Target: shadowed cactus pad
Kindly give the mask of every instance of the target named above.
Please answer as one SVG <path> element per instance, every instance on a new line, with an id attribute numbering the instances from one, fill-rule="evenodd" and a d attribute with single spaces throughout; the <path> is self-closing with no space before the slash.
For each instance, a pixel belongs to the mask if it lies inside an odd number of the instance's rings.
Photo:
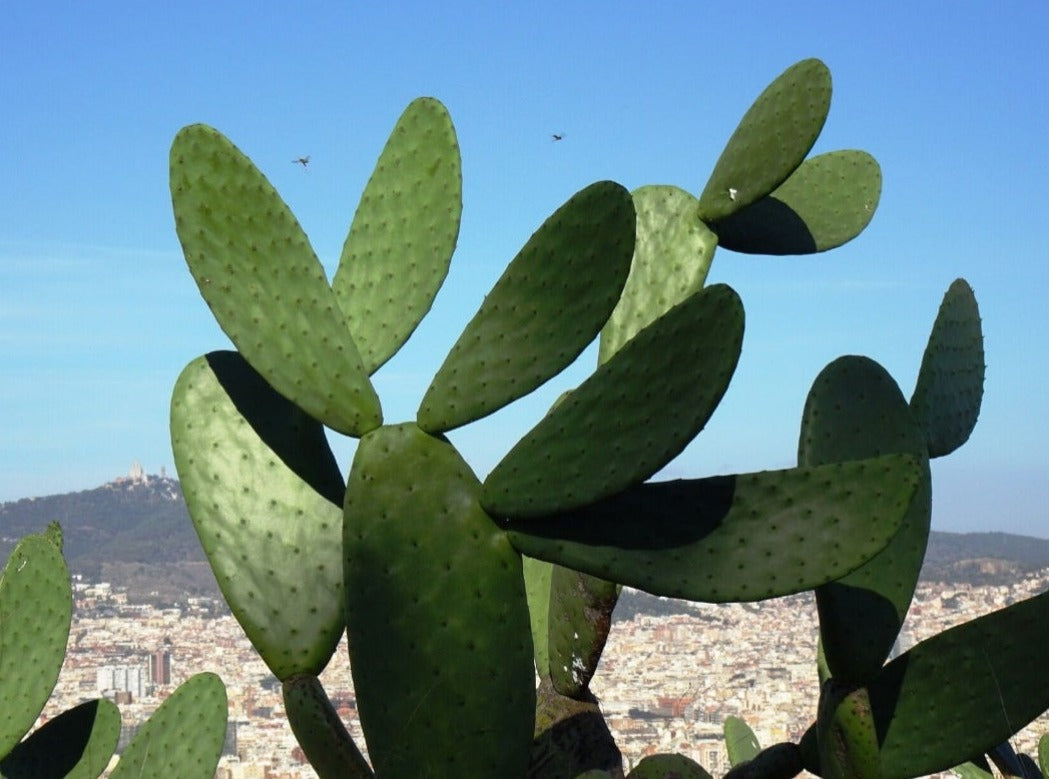
<path id="1" fill-rule="evenodd" d="M 120 713 L 115 704 L 105 698 L 85 702 L 52 718 L 21 743 L 0 762 L 0 775 L 7 779 L 96 779 L 108 765 L 116 749 L 121 728 Z"/>

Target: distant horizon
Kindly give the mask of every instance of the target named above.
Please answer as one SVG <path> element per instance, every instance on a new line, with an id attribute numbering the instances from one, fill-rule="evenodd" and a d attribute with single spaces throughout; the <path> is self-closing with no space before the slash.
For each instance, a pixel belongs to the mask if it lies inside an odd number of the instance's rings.
<path id="1" fill-rule="evenodd" d="M 37 495 L 28 495 L 12 499 L 0 500 L 0 506 L 10 503 L 15 503 L 25 500 L 40 499 L 89 491 L 125 480 L 130 480 L 134 478 L 132 474 L 140 461 L 133 460 L 132 465 L 126 473 L 118 475 L 92 486 L 83 487 Z M 934 520 L 930 531 L 952 535 L 998 534 L 1003 535 L 1049 541 L 1049 537 L 992 528 L 983 530 L 976 529 L 964 530 L 954 530 L 937 527 Z M 163 478 L 181 484 L 174 467 L 170 470 L 165 466 L 159 466 L 158 472 L 151 473 L 147 470 L 142 470 L 145 476 L 151 478 Z"/>

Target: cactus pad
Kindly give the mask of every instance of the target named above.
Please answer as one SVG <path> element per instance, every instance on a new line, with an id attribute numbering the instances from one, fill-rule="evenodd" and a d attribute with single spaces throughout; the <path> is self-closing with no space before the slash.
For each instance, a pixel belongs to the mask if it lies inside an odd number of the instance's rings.
<path id="1" fill-rule="evenodd" d="M 1044 666 L 1045 647 L 1049 642 L 1049 593 L 1044 593 L 962 624 L 924 641 L 886 665 L 867 686 L 881 747 L 882 777 L 894 779 L 930 774 L 950 768 L 1008 739 L 1049 708 L 1049 675 L 1037 671 Z"/>
<path id="2" fill-rule="evenodd" d="M 716 222 L 768 195 L 788 178 L 806 157 L 823 127 L 829 109 L 832 89 L 829 69 L 818 59 L 807 59 L 794 64 L 773 81 L 749 108 L 726 145 L 699 199 L 699 217 L 708 224 Z"/>
<path id="3" fill-rule="evenodd" d="M 881 551 L 898 530 L 921 476 L 914 457 L 892 455 L 871 460 L 704 479 L 649 483 L 634 487 L 591 506 L 543 519 L 527 519 L 507 522 L 510 540 L 520 552 L 658 595 L 707 602 L 753 601 L 802 591 L 845 575 Z"/>
<path id="4" fill-rule="evenodd" d="M 729 286 L 715 285 L 695 293 L 640 332 L 577 389 L 567 396 L 492 470 L 484 484 L 483 505 L 492 516 L 529 517 L 569 510 L 601 499 L 648 478 L 675 457 L 703 427 L 724 394 L 736 366 L 742 344 L 743 312 L 738 296 Z"/>
<path id="5" fill-rule="evenodd" d="M 462 205 L 461 163 L 455 131 L 444 105 L 432 98 L 419 98 L 410 103 L 396 124 L 360 200 L 331 286 L 348 320 L 349 327 L 369 375 L 390 358 L 407 339 L 424 316 L 446 276 L 458 235 Z"/>
<path id="6" fill-rule="evenodd" d="M 479 504 L 480 483 L 450 444 L 407 424 L 384 427 L 362 438 L 354 459 L 346 495 L 344 533 L 347 634 L 352 653 L 351 669 L 369 755 L 377 774 L 382 777 L 417 776 L 419 767 L 427 764 L 436 775 L 510 777 L 526 774 L 535 716 L 535 675 L 521 559 Z"/>
<path id="7" fill-rule="evenodd" d="M 726 750 L 730 764 L 734 767 L 751 760 L 759 754 L 761 750 L 760 744 L 752 729 L 743 719 L 733 716 L 727 716 L 724 722 L 723 727 Z"/>
<path id="8" fill-rule="evenodd" d="M 522 562 L 533 642 L 534 656 L 537 674 L 541 677 L 549 676 L 549 611 L 553 565 L 547 562 L 524 556 Z"/>
<path id="9" fill-rule="evenodd" d="M 305 235 L 285 203 L 253 163 L 216 129 L 194 124 L 179 131 L 172 145 L 170 183 L 177 232 L 191 273 L 218 322 L 247 360 L 276 390 L 322 422 L 345 434 L 358 436 L 381 424 L 380 405 L 348 328 L 346 318 Z"/>
<path id="10" fill-rule="evenodd" d="M 635 248 L 628 278 L 619 301 L 601 334 L 599 362 L 603 363 L 634 335 L 672 307 L 703 287 L 716 248 L 717 238 L 698 218 L 698 199 L 674 186 L 651 185 L 639 188 L 632 193 L 637 219 Z"/>
<path id="11" fill-rule="evenodd" d="M 876 210 L 880 197 L 882 179 L 879 165 L 871 155 L 861 151 L 843 150 L 824 154 L 805 160 L 784 183 L 767 196 L 712 225 L 720 246 L 738 252 L 775 255 L 816 253 L 835 248 L 851 240 L 866 228 Z"/>
<path id="12" fill-rule="evenodd" d="M 69 572 L 52 534 L 30 535 L 20 540 L 10 555 L 0 577 L 0 713 L 0 755 L 6 755 L 31 728 L 54 688 L 64 661 L 72 614 L 72 596 Z"/>
<path id="13" fill-rule="evenodd" d="M 550 677 L 557 692 L 567 697 L 579 699 L 583 697 L 596 670 L 612 624 L 612 613 L 619 596 L 619 587 L 614 583 L 559 566 L 554 566 L 551 583 L 548 638 Z"/>
<path id="14" fill-rule="evenodd" d="M 199 673 L 181 684 L 137 730 L 110 776 L 114 779 L 171 779 L 213 779 L 225 739 L 227 722 L 227 698 L 225 688 L 219 677 L 211 673 Z"/>
<path id="15" fill-rule="evenodd" d="M 799 445 L 799 464 L 809 466 L 896 453 L 911 454 L 923 464 L 920 488 L 907 511 L 902 528 L 882 553 L 848 576 L 816 589 L 822 647 L 832 675 L 838 679 L 861 683 L 882 666 L 900 630 L 914 593 L 927 544 L 931 517 L 931 485 L 925 439 L 894 379 L 877 363 L 865 357 L 846 356 L 833 361 L 817 376 L 806 400 Z"/>
<path id="16" fill-rule="evenodd" d="M 656 754 L 643 757 L 628 775 L 626 779 L 712 779 L 711 775 L 698 763 L 685 756 L 678 754 Z"/>
<path id="17" fill-rule="evenodd" d="M 306 757 L 319 777 L 342 777 L 346 779 L 374 779 L 374 774 L 349 734 L 317 677 L 309 674 L 297 674 L 284 680 L 282 684 L 283 699 L 289 724 Z"/>
<path id="18" fill-rule="evenodd" d="M 451 350 L 424 397 L 417 416 L 420 428 L 433 433 L 445 432 L 486 415 L 528 393 L 569 365 L 598 334 L 618 301 L 629 271 L 634 246 L 635 214 L 630 193 L 614 182 L 598 182 L 577 193 L 543 223 L 513 260 Z"/>
<path id="19" fill-rule="evenodd" d="M 85 702 L 52 718 L 18 745 L 0 763 L 0 775 L 7 779 L 94 779 L 102 775 L 116 749 L 121 728 L 120 712 L 114 703 L 104 698 Z"/>
<path id="20" fill-rule="evenodd" d="M 321 425 L 274 391 L 236 352 L 215 352 L 190 363 L 176 382 L 171 405 L 172 444 L 188 510 L 226 601 L 260 655 L 279 679 L 300 672 L 319 673 L 333 653 L 343 630 L 341 552 L 343 483 L 340 470 L 329 448 Z"/>
<path id="21" fill-rule="evenodd" d="M 957 279 L 951 284 L 942 301 L 923 358 L 916 386 L 911 401 L 911 408 L 926 436 L 930 457 L 939 457 L 951 453 L 968 439 L 976 423 L 981 407 L 985 369 L 982 328 L 979 311 L 973 291 L 965 280 Z"/>

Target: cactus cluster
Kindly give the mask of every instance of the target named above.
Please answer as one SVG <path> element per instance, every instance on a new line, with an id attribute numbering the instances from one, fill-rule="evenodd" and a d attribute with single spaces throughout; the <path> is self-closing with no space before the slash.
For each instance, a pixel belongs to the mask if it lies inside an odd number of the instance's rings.
<path id="1" fill-rule="evenodd" d="M 52 718 L 29 734 L 54 689 L 64 660 L 72 616 L 73 599 L 69 573 L 62 555 L 62 531 L 56 522 L 43 533 L 22 538 L 13 550 L 0 576 L 0 718 L 0 775 L 8 779 L 33 779 L 66 777 L 93 779 L 109 767 L 116 751 L 121 729 L 121 714 L 113 702 L 104 698 L 86 701 Z M 204 672 L 185 681 L 138 730 L 109 774 L 116 779 L 127 777 L 178 777 L 210 779 L 214 774 L 226 733 L 227 704 L 224 685 L 216 675 Z"/>
<path id="2" fill-rule="evenodd" d="M 928 707 L 942 704 L 953 717 L 961 703 L 931 681 L 978 656 L 988 658 L 1005 693 L 1011 727 L 1019 727 L 1049 704 L 1049 690 L 1023 688 L 1045 608 L 1038 599 L 922 645 L 882 668 L 909 599 L 928 533 L 929 460 L 963 443 L 978 415 L 983 376 L 982 338 L 974 300 L 962 281 L 947 294 L 910 404 L 872 361 L 846 357 L 819 377 L 806 407 L 797 468 L 654 483 L 650 480 L 702 430 L 726 391 L 742 348 L 744 307 L 731 287 L 705 282 L 716 247 L 776 255 L 824 251 L 853 238 L 869 223 L 880 194 L 880 169 L 867 153 L 848 150 L 807 157 L 830 109 L 830 75 L 818 59 L 790 67 L 763 92 L 740 122 L 699 198 L 678 187 L 593 183 L 567 200 L 529 237 L 452 347 L 410 421 L 386 423 L 370 376 L 394 355 L 425 316 L 446 275 L 460 227 L 460 153 L 451 120 L 438 100 L 418 98 L 401 115 L 364 190 L 332 281 L 281 197 L 248 158 L 214 128 L 195 124 L 178 132 L 171 149 L 171 192 L 178 236 L 198 288 L 237 351 L 214 351 L 189 363 L 175 384 L 170 427 L 177 468 L 193 522 L 230 609 L 283 687 L 288 720 L 320 776 L 622 777 L 621 759 L 590 689 L 621 585 L 703 602 L 751 601 L 815 589 L 819 594 L 826 681 L 817 724 L 804 744 L 766 750 L 736 737 L 738 769 L 767 777 L 807 768 L 826 775 L 910 776 L 941 760 L 953 765 L 1010 735 L 964 715 L 955 726 L 929 717 Z M 499 410 L 557 375 L 599 336 L 598 367 L 581 385 L 565 393 L 482 480 L 447 439 L 448 432 Z M 317 679 L 345 631 L 368 760 L 348 736 Z M 630 777 L 707 775 L 686 756 L 662 755 L 643 760 Z M 349 474 L 341 474 L 324 428 L 359 439 Z"/>

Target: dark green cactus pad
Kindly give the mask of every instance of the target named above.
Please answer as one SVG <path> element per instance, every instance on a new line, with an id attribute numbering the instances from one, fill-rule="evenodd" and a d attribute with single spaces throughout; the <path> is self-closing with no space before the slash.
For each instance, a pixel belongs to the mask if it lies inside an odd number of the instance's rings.
<path id="1" fill-rule="evenodd" d="M 345 489 L 340 469 L 331 452 L 321 425 L 273 390 L 236 352 L 215 352 L 189 363 L 175 385 L 171 407 L 171 434 L 176 466 L 190 515 L 227 603 L 261 656 L 279 679 L 295 673 L 319 673 L 329 660 L 342 634 L 342 503 Z"/>
<path id="2" fill-rule="evenodd" d="M 346 613 L 354 686 L 370 759 L 381 777 L 418 776 L 419 766 L 428 766 L 433 775 L 502 777 L 523 776 L 527 768 L 535 714 L 535 674 L 521 559 L 479 503 L 480 482 L 452 446 L 410 424 L 382 428 L 362 438 L 355 455 L 346 496 L 344 533 Z"/>
<path id="3" fill-rule="evenodd" d="M 866 228 L 874 214 L 880 198 L 882 180 L 880 166 L 870 154 L 856 150 L 840 150 L 806 159 L 784 183 L 767 196 L 711 225 L 720 246 L 738 252 L 775 255 L 816 253 L 835 248 L 851 240 Z"/>
<path id="4" fill-rule="evenodd" d="M 804 770 L 803 753 L 798 744 L 787 742 L 770 745 L 756 754 L 752 759 L 733 766 L 723 779 L 792 779 Z"/>
<path id="5" fill-rule="evenodd" d="M 604 363 L 630 338 L 672 307 L 703 287 L 717 244 L 717 236 L 698 219 L 698 199 L 676 186 L 652 185 L 639 188 L 632 193 L 636 214 L 636 240 L 630 271 L 620 299 L 601 333 L 599 362 Z"/>
<path id="6" fill-rule="evenodd" d="M 85 702 L 56 716 L 15 747 L 0 763 L 0 775 L 6 779 L 95 779 L 101 775 L 115 752 L 121 729 L 121 717 L 116 705 L 108 700 L 100 699 Z"/>
<path id="7" fill-rule="evenodd" d="M 926 640 L 886 665 L 868 685 L 881 750 L 882 776 L 886 779 L 901 779 L 943 771 L 1004 742 L 1049 708 L 1049 675 L 1032 670 L 1044 667 L 1045 648 L 1049 641 L 1049 591 L 955 627 Z"/>
<path id="8" fill-rule="evenodd" d="M 348 328 L 346 318 L 305 235 L 284 201 L 248 158 L 216 129 L 194 124 L 177 133 L 170 152 L 170 185 L 177 232 L 191 273 L 217 321 L 248 361 L 276 390 L 317 419 L 345 434 L 358 436 L 381 424 L 380 405 Z"/>
<path id="9" fill-rule="evenodd" d="M 308 674 L 297 674 L 282 681 L 282 691 L 287 719 L 298 742 L 319 779 L 372 779 L 375 775 L 354 742 L 326 694 L 318 677 Z"/>
<path id="10" fill-rule="evenodd" d="M 442 433 L 484 416 L 525 395 L 568 366 L 598 334 L 617 302 L 628 274 L 634 246 L 635 214 L 630 193 L 618 184 L 609 181 L 596 183 L 577 193 L 542 224 L 510 264 L 453 347 L 424 396 L 418 414 L 419 427 L 431 433 Z"/>
<path id="11" fill-rule="evenodd" d="M 699 217 L 709 225 L 767 196 L 787 179 L 804 160 L 822 129 L 829 110 L 832 88 L 829 70 L 819 59 L 807 59 L 792 65 L 768 86 L 750 107 L 729 140 L 717 163 L 699 200 Z"/>
<path id="12" fill-rule="evenodd" d="M 520 552 L 662 596 L 709 602 L 753 601 L 806 590 L 847 574 L 881 551 L 898 530 L 922 474 L 916 459 L 900 454 L 864 461 L 750 474 L 642 484 L 591 506 L 547 518 L 507 522 L 510 540 Z"/>
<path id="13" fill-rule="evenodd" d="M 622 778 L 622 756 L 602 715 L 597 699 L 587 689 L 579 700 L 561 695 L 555 690 L 549 678 L 541 678 L 536 694 L 535 736 L 531 749 L 531 757 L 527 778 L 532 779 L 544 779 L 548 777 L 572 777 L 577 779 L 591 771 L 609 771 L 612 776 Z"/>
<path id="14" fill-rule="evenodd" d="M 807 466 L 899 453 L 914 455 L 922 464 L 922 481 L 898 534 L 882 553 L 851 574 L 816 590 L 822 646 L 832 677 L 857 683 L 870 677 L 884 662 L 896 639 L 911 602 L 926 549 L 931 519 L 931 483 L 924 437 L 895 381 L 879 363 L 864 357 L 846 356 L 833 361 L 817 376 L 806 400 L 799 443 L 799 464 Z"/>
<path id="15" fill-rule="evenodd" d="M 726 748 L 730 765 L 734 767 L 754 759 L 761 751 L 760 743 L 750 726 L 741 718 L 733 716 L 727 716 L 723 724 L 723 728 Z"/>
<path id="16" fill-rule="evenodd" d="M 700 764 L 681 754 L 656 754 L 644 757 L 627 775 L 627 779 L 712 779 L 711 774 L 704 769 Z"/>
<path id="17" fill-rule="evenodd" d="M 454 128 L 445 106 L 433 98 L 419 98 L 410 103 L 396 124 L 361 197 L 331 287 L 348 318 L 350 330 L 369 375 L 390 358 L 409 337 L 429 309 L 446 276 L 458 236 L 462 206 L 461 160 Z"/>
<path id="18" fill-rule="evenodd" d="M 1038 763 L 1043 775 L 1049 776 L 1049 732 L 1040 738 L 1038 744 Z"/>
<path id="19" fill-rule="evenodd" d="M 557 693 L 572 698 L 579 698 L 587 689 L 599 662 L 612 622 L 612 613 L 618 599 L 619 587 L 614 583 L 560 566 L 554 566 L 551 581 L 548 640 L 550 677 Z"/>
<path id="20" fill-rule="evenodd" d="M 944 295 L 924 354 L 915 389 L 911 399 L 911 408 L 926 436 L 930 458 L 950 454 L 968 439 L 975 425 L 981 408 L 985 370 L 982 328 L 979 310 L 973 291 L 964 279 L 956 279 Z"/>
<path id="21" fill-rule="evenodd" d="M 861 686 L 846 684 L 830 679 L 822 685 L 817 726 L 819 747 L 821 775 L 824 779 L 882 779 L 878 736 L 876 732 L 875 721 L 867 689 Z"/>
<path id="22" fill-rule="evenodd" d="M 983 767 L 973 762 L 967 762 L 951 768 L 951 773 L 959 777 L 959 779 L 993 779 L 993 774 L 989 769 L 987 770 Z"/>
<path id="23" fill-rule="evenodd" d="M 201 673 L 191 677 L 177 688 L 139 728 L 122 754 L 116 767 L 110 775 L 112 779 L 213 779 L 225 739 L 227 722 L 227 699 L 225 687 L 217 674 Z"/>
<path id="24" fill-rule="evenodd" d="M 690 296 L 639 333 L 540 421 L 491 472 L 484 483 L 483 504 L 491 516 L 519 517 L 542 516 L 587 505 L 647 479 L 674 458 L 704 426 L 724 394 L 736 366 L 742 344 L 744 311 L 736 293 L 726 285 L 713 285 Z"/>
<path id="25" fill-rule="evenodd" d="M 72 613 L 72 594 L 69 574 L 58 545 L 54 543 L 53 533 L 25 536 L 10 554 L 0 577 L 0 713 L 0 756 L 7 755 L 33 725 L 52 692 L 64 661 Z"/>
<path id="26" fill-rule="evenodd" d="M 553 565 L 547 562 L 524 556 L 522 562 L 533 642 L 534 656 L 538 677 L 549 677 L 549 615 L 551 584 L 553 572 Z"/>

